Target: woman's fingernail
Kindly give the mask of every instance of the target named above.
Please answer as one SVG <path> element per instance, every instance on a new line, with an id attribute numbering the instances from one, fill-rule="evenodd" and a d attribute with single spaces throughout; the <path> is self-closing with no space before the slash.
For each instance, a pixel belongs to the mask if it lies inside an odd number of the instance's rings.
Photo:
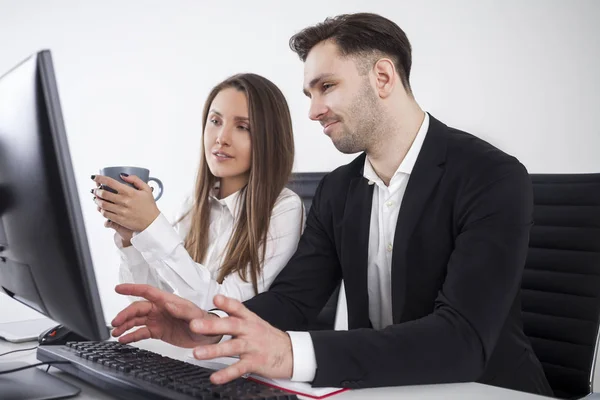
<path id="1" fill-rule="evenodd" d="M 130 174 L 124 173 L 119 174 L 125 177 L 128 177 L 129 175 Z"/>
<path id="2" fill-rule="evenodd" d="M 91 189 L 90 192 L 91 193 L 93 194 L 95 189 Z"/>
<path id="3" fill-rule="evenodd" d="M 97 175 L 91 175 L 91 179 L 94 180 L 96 176 Z"/>

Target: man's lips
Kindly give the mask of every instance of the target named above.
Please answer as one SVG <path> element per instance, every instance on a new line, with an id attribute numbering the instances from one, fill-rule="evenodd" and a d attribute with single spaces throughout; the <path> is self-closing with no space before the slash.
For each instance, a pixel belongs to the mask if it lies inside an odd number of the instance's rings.
<path id="1" fill-rule="evenodd" d="M 335 124 L 339 122 L 340 121 L 332 121 L 323 125 L 323 132 L 327 135 L 329 135 Z"/>

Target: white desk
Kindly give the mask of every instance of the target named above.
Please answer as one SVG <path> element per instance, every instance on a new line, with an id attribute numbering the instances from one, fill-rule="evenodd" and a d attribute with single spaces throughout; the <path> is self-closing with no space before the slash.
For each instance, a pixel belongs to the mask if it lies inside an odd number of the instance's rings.
<path id="1" fill-rule="evenodd" d="M 514 400 L 534 400 L 551 399 L 547 397 L 539 396 L 476 383 L 462 383 L 460 384 L 426 385 L 354 390 L 344 392 L 327 398 L 333 400 L 350 400 L 367 399 L 371 400 L 396 399 L 424 399 L 471 400 L 480 399 L 503 400 L 507 399 Z M 104 393 L 98 389 L 55 368 L 51 367 L 49 372 L 81 388 L 81 394 L 74 398 L 80 400 L 97 399 L 106 400 L 115 398 Z M 139 347 L 169 356 L 176 359 L 185 360 L 189 350 L 182 349 L 154 340 L 147 340 L 138 344 Z M 15 353 L 0 357 L 0 363 L 10 361 L 23 361 L 29 363 L 39 362 L 36 358 L 36 349 L 30 351 Z M 0 340 L 0 353 L 37 346 L 37 342 L 29 342 L 14 344 Z"/>

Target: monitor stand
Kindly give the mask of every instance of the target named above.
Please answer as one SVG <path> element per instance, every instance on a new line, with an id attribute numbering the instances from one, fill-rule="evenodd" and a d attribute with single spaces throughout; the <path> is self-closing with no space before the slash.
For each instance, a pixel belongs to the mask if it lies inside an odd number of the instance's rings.
<path id="1" fill-rule="evenodd" d="M 62 399 L 72 397 L 80 393 L 80 389 L 54 376 L 43 371 L 37 367 L 34 367 L 20 371 L 0 375 L 0 391 L 2 400 L 41 400 Z M 26 362 L 0 362 L 0 372 L 28 365 Z"/>

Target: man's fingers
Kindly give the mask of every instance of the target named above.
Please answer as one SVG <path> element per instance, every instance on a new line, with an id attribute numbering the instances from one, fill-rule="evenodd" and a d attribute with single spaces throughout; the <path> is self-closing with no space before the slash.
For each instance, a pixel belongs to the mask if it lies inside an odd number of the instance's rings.
<path id="1" fill-rule="evenodd" d="M 118 340 L 121 343 L 126 344 L 152 338 L 150 331 L 147 327 L 141 327 L 135 331 L 123 336 L 119 337 Z"/>
<path id="2" fill-rule="evenodd" d="M 148 312 L 151 308 L 151 303 L 155 303 L 157 307 L 164 307 L 172 316 L 189 322 L 195 318 L 202 319 L 207 315 L 204 311 L 188 300 L 182 298 L 171 293 L 166 292 L 152 286 L 143 284 L 120 284 L 115 287 L 115 291 L 120 294 L 125 295 L 141 297 L 149 301 L 149 306 L 141 305 L 138 308 L 143 307 L 144 312 Z M 113 321 L 113 326 L 115 322 L 121 325 L 125 320 L 129 319 L 133 316 L 140 316 L 137 310 L 132 304 L 118 314 Z M 139 302 L 143 304 L 148 302 Z"/>
<path id="3" fill-rule="evenodd" d="M 210 378 L 211 382 L 215 384 L 224 384 L 251 372 L 251 366 L 249 362 L 245 360 L 240 360 L 240 361 L 230 366 L 212 374 Z"/>
<path id="4" fill-rule="evenodd" d="M 165 303 L 165 307 L 172 316 L 185 321 L 188 322 L 196 318 L 205 318 L 205 312 L 193 303 L 189 301 L 182 299 L 177 299 L 177 302 L 169 301 Z"/>
<path id="5" fill-rule="evenodd" d="M 247 342 L 242 339 L 231 339 L 217 344 L 201 346 L 195 348 L 193 353 L 194 357 L 200 360 L 211 359 L 219 357 L 237 356 L 245 352 Z"/>
<path id="6" fill-rule="evenodd" d="M 190 330 L 195 333 L 209 336 L 222 335 L 226 335 L 237 336 L 248 333 L 247 322 L 236 317 L 224 317 L 222 318 L 204 318 L 191 321 L 190 326 Z"/>
<path id="7" fill-rule="evenodd" d="M 221 295 L 216 295 L 213 300 L 216 307 L 224 311 L 231 316 L 235 316 L 244 319 L 252 318 L 255 317 L 255 314 L 249 310 L 238 300 Z"/>
<path id="8" fill-rule="evenodd" d="M 149 285 L 143 284 L 120 284 L 115 287 L 115 291 L 120 294 L 125 295 L 141 297 L 155 303 L 163 304 L 170 301 L 173 302 L 177 302 L 176 299 L 183 300 L 177 296 L 167 292 L 161 290 L 155 287 Z"/>
<path id="9" fill-rule="evenodd" d="M 145 317 L 150 312 L 152 308 L 152 303 L 145 301 L 136 301 L 128 306 L 117 314 L 111 323 L 113 327 L 117 328 L 129 320 L 134 318 L 141 317 Z"/>
<path id="10" fill-rule="evenodd" d="M 113 329 L 111 333 L 113 337 L 118 337 L 129 330 L 137 326 L 145 326 L 147 321 L 146 315 L 141 317 L 135 317 L 126 321 L 126 322 Z"/>

